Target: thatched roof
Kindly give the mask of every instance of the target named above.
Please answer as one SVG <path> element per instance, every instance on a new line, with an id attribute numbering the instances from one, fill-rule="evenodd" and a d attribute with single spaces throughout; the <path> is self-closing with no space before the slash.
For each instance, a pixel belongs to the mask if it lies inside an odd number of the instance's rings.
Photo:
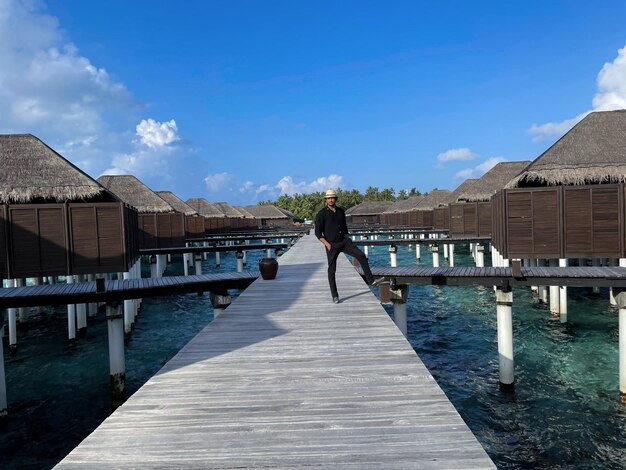
<path id="1" fill-rule="evenodd" d="M 254 216 L 243 207 L 241 206 L 233 206 L 236 210 L 240 212 L 246 218 L 254 218 Z"/>
<path id="2" fill-rule="evenodd" d="M 380 215 L 391 207 L 395 203 L 392 201 L 367 201 L 350 208 L 346 211 L 346 215 L 358 215 L 356 216 L 364 215 Z"/>
<path id="3" fill-rule="evenodd" d="M 193 215 L 197 215 L 197 212 L 178 197 L 170 191 L 157 191 L 156 193 L 170 205 L 176 212 L 181 213 L 189 216 Z"/>
<path id="4" fill-rule="evenodd" d="M 0 201 L 4 203 L 21 203 L 30 202 L 36 199 L 54 200 L 58 202 L 72 201 L 89 199 L 101 195 L 107 196 L 110 200 L 116 200 L 112 194 L 90 177 L 36 137 L 29 134 L 16 134 L 14 135 L 0 135 Z"/>
<path id="5" fill-rule="evenodd" d="M 282 219 L 289 218 L 286 214 L 281 211 L 278 207 L 271 205 L 253 205 L 249 206 L 245 206 L 245 209 L 252 214 L 255 218 L 264 219 Z"/>
<path id="6" fill-rule="evenodd" d="M 226 217 L 233 218 L 244 218 L 244 214 L 239 211 L 233 206 L 228 203 L 224 202 L 217 202 L 213 203 Z"/>
<path id="7" fill-rule="evenodd" d="M 553 145 L 535 160 L 519 175 L 507 184 L 507 188 L 529 186 L 575 185 L 626 182 L 626 109 L 617 111 L 593 112 L 589 114 Z"/>
<path id="8" fill-rule="evenodd" d="M 445 205 L 451 203 L 452 192 L 448 190 L 440 190 L 436 189 L 431 191 L 425 196 L 421 199 L 419 203 L 413 210 L 431 210 L 441 205 Z"/>
<path id="9" fill-rule="evenodd" d="M 205 217 L 210 218 L 224 218 L 225 214 L 214 204 L 210 203 L 204 198 L 191 198 L 186 201 L 187 204 L 199 214 Z"/>
<path id="10" fill-rule="evenodd" d="M 383 213 L 390 214 L 388 213 L 408 212 L 416 208 L 419 204 L 423 198 L 423 196 L 415 196 L 407 199 L 395 201 Z"/>
<path id="11" fill-rule="evenodd" d="M 136 208 L 139 213 L 161 213 L 174 212 L 174 209 L 170 205 L 134 176 L 130 175 L 104 175 L 99 177 L 97 181 L 116 195 L 124 202 Z"/>
<path id="12" fill-rule="evenodd" d="M 480 201 L 489 201 L 492 195 L 506 186 L 508 182 L 518 175 L 523 169 L 527 167 L 530 161 L 522 161 L 518 162 L 502 162 L 497 164 L 490 170 L 486 173 L 466 191 L 458 196 L 458 200 L 471 202 Z"/>
<path id="13" fill-rule="evenodd" d="M 299 217 L 290 211 L 280 207 L 278 207 L 279 210 L 289 218 L 294 221 L 303 221 L 303 219 Z"/>
<path id="14" fill-rule="evenodd" d="M 466 192 L 470 190 L 471 186 L 476 183 L 479 179 L 467 179 L 456 188 L 453 192 L 451 196 L 451 203 L 457 202 L 460 196 Z"/>

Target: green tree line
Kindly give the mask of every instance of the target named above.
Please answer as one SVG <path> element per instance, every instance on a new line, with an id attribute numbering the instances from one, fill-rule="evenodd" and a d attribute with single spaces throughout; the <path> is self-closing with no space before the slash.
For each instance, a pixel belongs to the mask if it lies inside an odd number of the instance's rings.
<path id="1" fill-rule="evenodd" d="M 382 190 L 376 187 L 370 186 L 362 193 L 358 190 L 343 190 L 339 187 L 336 191 L 338 196 L 337 205 L 345 209 L 355 206 L 363 202 L 370 201 L 394 201 L 406 199 L 415 196 L 420 196 L 421 194 L 415 187 L 408 190 L 400 190 L 397 194 L 393 188 L 386 188 Z M 281 195 L 274 201 L 269 200 L 259 202 L 258 205 L 273 205 L 288 210 L 303 219 L 313 219 L 318 211 L 323 208 L 325 204 L 323 192 L 315 192 L 307 194 Z"/>

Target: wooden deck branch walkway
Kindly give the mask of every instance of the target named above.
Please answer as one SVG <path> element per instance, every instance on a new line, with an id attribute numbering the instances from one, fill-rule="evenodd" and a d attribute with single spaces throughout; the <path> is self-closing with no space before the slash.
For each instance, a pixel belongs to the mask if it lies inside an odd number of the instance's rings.
<path id="1" fill-rule="evenodd" d="M 411 267 L 372 267 L 373 276 L 383 276 L 388 279 L 393 279 L 399 285 L 453 285 L 514 286 L 558 286 L 581 287 L 607 287 L 626 288 L 626 268 L 622 267 L 523 267 L 518 274 L 514 274 L 514 269 L 510 267 L 442 267 L 415 266 Z M 362 273 L 359 267 L 358 272 Z"/>
<path id="2" fill-rule="evenodd" d="M 331 303 L 326 273 L 326 259 L 321 244 L 311 235 L 304 237 L 281 258 L 277 280 L 256 280 L 229 308 L 199 334 L 59 464 L 57 468 L 296 468 L 311 467 L 332 469 L 397 468 L 496 468 L 399 330 L 343 255 L 338 261 L 338 283 L 342 304 Z"/>

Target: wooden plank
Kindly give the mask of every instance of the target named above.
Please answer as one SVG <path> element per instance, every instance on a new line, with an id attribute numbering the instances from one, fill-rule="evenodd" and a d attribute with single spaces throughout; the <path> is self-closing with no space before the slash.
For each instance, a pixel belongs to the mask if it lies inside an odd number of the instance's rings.
<path id="1" fill-rule="evenodd" d="M 463 468 L 470 469 L 495 467 L 410 346 L 345 257 L 339 257 L 337 273 L 341 304 L 331 302 L 326 275 L 326 257 L 317 239 L 309 235 L 282 257 L 276 281 L 256 280 L 235 302 L 188 344 L 57 466 L 61 468 L 290 468 L 314 466 L 318 468 Z"/>

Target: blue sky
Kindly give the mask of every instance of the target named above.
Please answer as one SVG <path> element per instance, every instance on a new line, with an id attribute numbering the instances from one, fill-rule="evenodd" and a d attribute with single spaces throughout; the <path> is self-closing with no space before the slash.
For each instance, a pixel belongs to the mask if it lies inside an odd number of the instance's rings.
<path id="1" fill-rule="evenodd" d="M 171 190 L 184 199 L 199 197 L 245 205 L 287 193 L 323 190 L 331 186 L 364 191 L 367 186 L 452 190 L 468 177 L 479 177 L 498 161 L 533 160 L 589 111 L 626 108 L 626 2 L 620 1 L 473 1 L 178 1 L 0 0 L 0 133 L 34 133 L 93 177 L 103 173 L 134 174 L 154 190 Z"/>

